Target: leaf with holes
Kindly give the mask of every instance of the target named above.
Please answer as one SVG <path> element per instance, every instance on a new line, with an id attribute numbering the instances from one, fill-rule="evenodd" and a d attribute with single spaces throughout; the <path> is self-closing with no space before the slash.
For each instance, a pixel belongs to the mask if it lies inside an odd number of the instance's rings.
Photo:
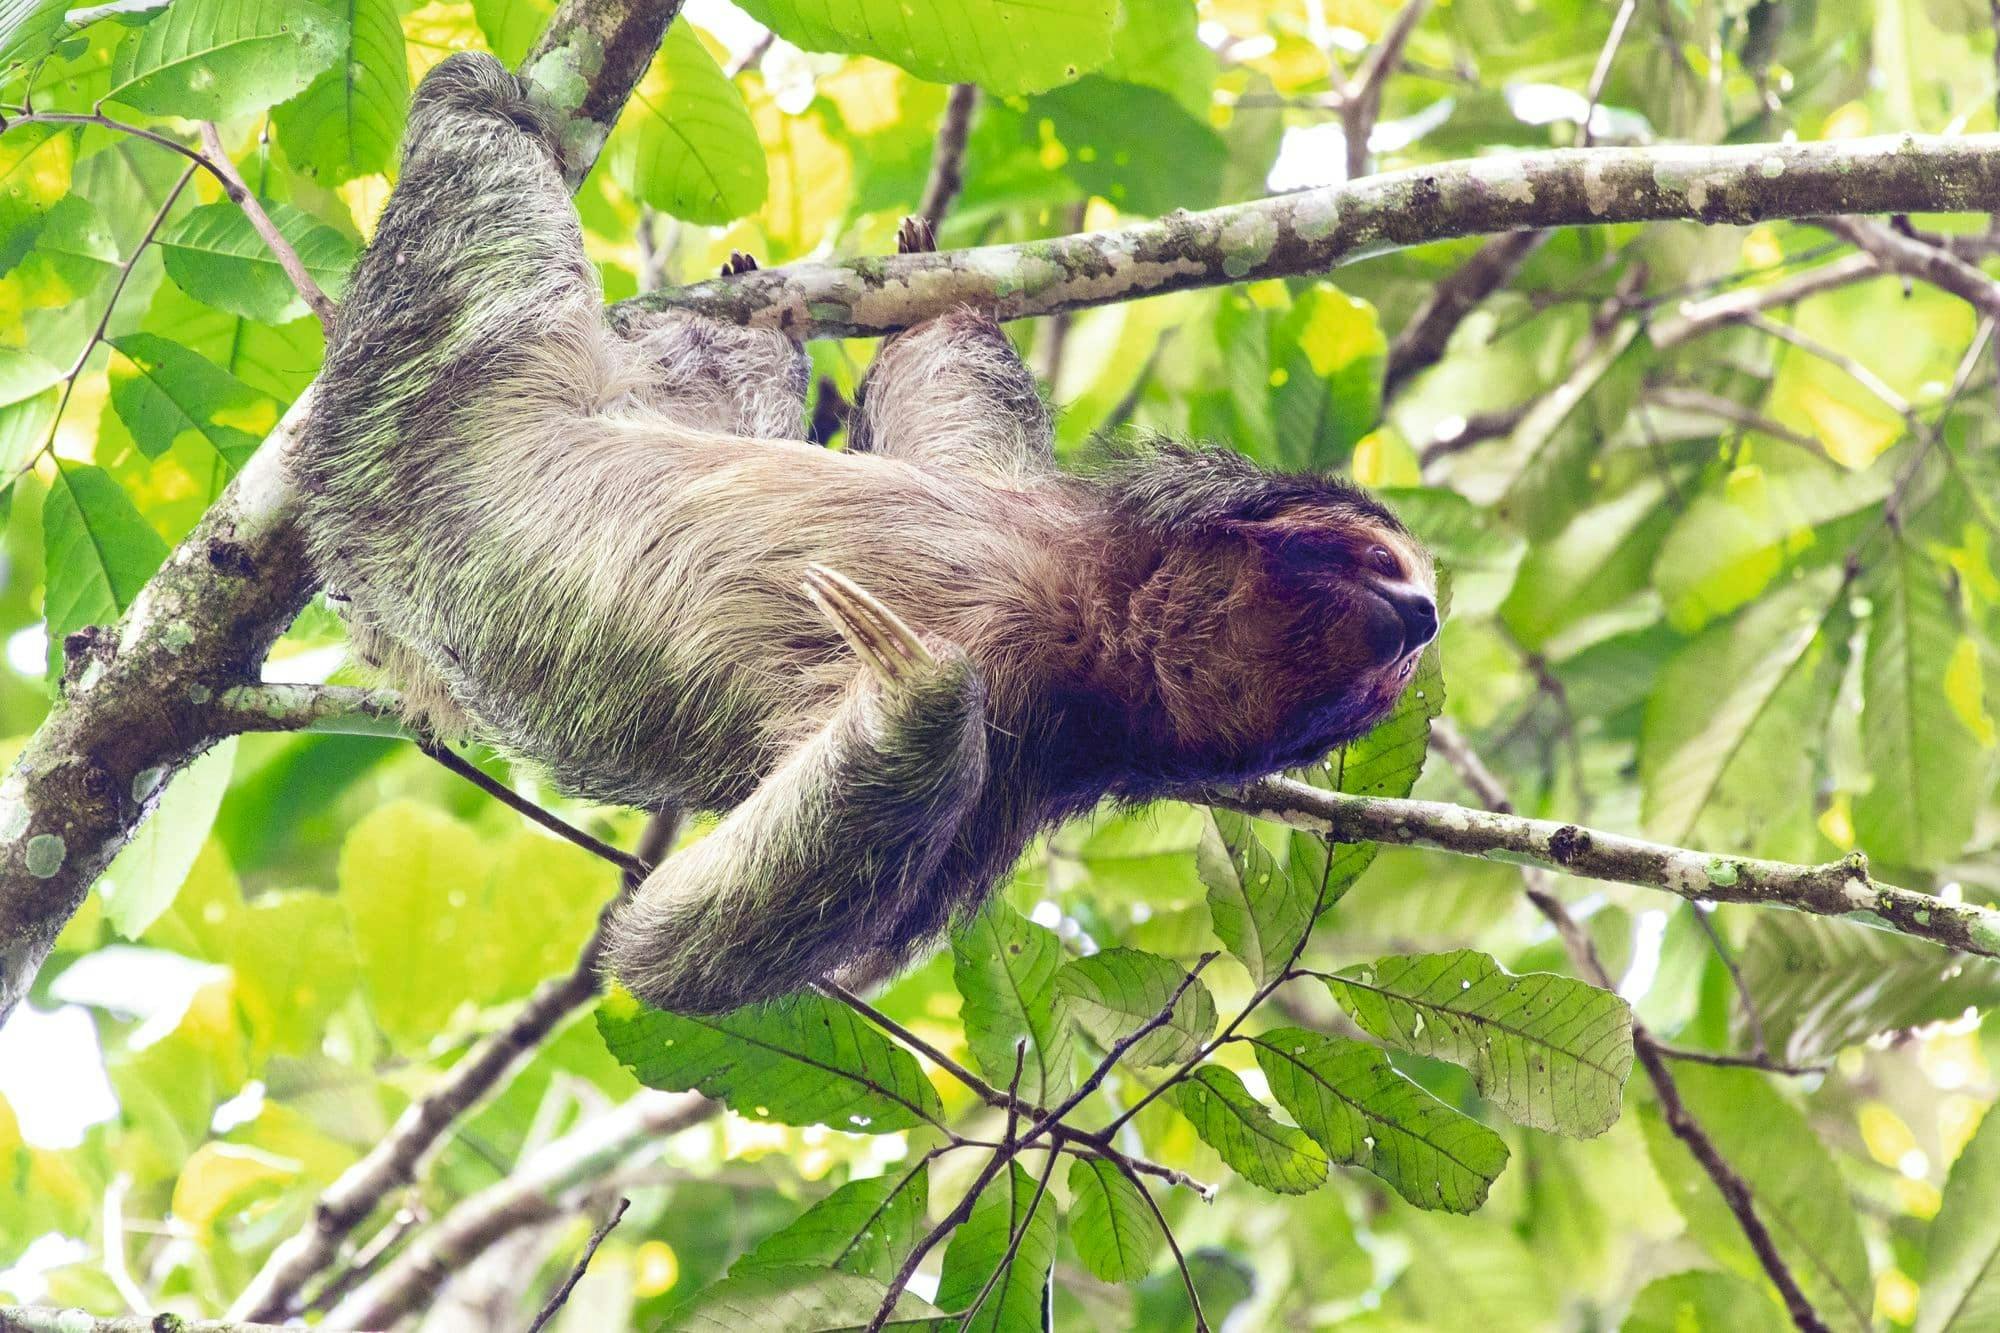
<path id="1" fill-rule="evenodd" d="M 1175 1104 L 1228 1166 L 1254 1184 L 1276 1193 L 1293 1194 L 1310 1192 L 1325 1182 L 1328 1159 L 1313 1139 L 1300 1129 L 1281 1124 L 1245 1087 L 1240 1077 L 1227 1067 L 1204 1064 L 1172 1089 Z"/>
<path id="2" fill-rule="evenodd" d="M 1069 1232 L 1083 1266 L 1103 1282 L 1133 1282 L 1145 1277 L 1161 1249 L 1163 1237 L 1140 1190 L 1114 1163 L 1101 1159 L 1077 1158 L 1067 1174 L 1071 1203 L 1068 1215 Z"/>
<path id="3" fill-rule="evenodd" d="M 1134 1043 L 1123 1057 L 1126 1062 L 1140 1066 L 1177 1065 L 1193 1058 L 1214 1032 L 1218 1016 L 1212 994 L 1197 977 L 1175 1001 L 1174 995 L 1189 974 L 1171 960 L 1136 949 L 1117 947 L 1065 963 L 1055 975 L 1055 988 L 1066 1004 L 1068 1015 L 1105 1050 L 1154 1019 L 1173 999 L 1173 1008 L 1166 1022 Z"/>
<path id="4" fill-rule="evenodd" d="M 1367 1044 L 1293 1028 L 1279 1028 L 1250 1039 L 1275 1099 L 1334 1161 L 1360 1165 L 1393 1186 L 1406 1200 L 1420 1208 L 1468 1213 L 1478 1209 L 1509 1158 L 1509 1149 L 1497 1133 L 1440 1101 L 1394 1069 L 1383 1052 Z"/>
<path id="5" fill-rule="evenodd" d="M 997 897 L 983 911 L 952 933 L 954 982 L 963 999 L 961 1017 L 974 1059 L 993 1084 L 1005 1089 L 1015 1074 L 1017 1045 L 1022 1045 L 1020 1096 L 1036 1103 L 1053 1104 L 1073 1087 L 1071 1033 L 1055 982 L 1063 951 L 1053 931 L 1030 922 Z"/>
<path id="6" fill-rule="evenodd" d="M 113 53 L 105 100 L 160 115 L 216 121 L 229 120 L 267 108 L 304 90 L 319 73 L 333 64 L 347 41 L 346 20 L 316 7 L 270 3 L 266 0 L 177 0 L 162 15 L 127 34 Z"/>
<path id="7" fill-rule="evenodd" d="M 91 625 L 109 625 L 116 621 L 167 556 L 166 544 L 148 524 L 116 481 L 98 467 L 63 461 L 52 474 L 42 511 L 46 575 L 44 602 L 51 678 L 60 677 L 65 636 Z"/>
<path id="8" fill-rule="evenodd" d="M 319 76 L 304 92 L 276 109 L 273 117 L 288 159 L 303 173 L 328 185 L 391 169 L 401 139 L 410 92 L 409 73 L 398 9 L 390 0 L 318 0 L 327 13 L 346 12 L 334 65 Z"/>
<path id="9" fill-rule="evenodd" d="M 1326 845 L 1310 834 L 1267 826 L 1233 811 L 1210 810 L 1196 853 L 1197 868 L 1208 889 L 1208 903 L 1216 935 L 1261 985 L 1282 972 L 1299 950 L 1318 913 L 1347 886 L 1329 883 Z M 1274 853 L 1265 838 L 1276 841 L 1283 852 Z"/>
<path id="10" fill-rule="evenodd" d="M 924 1234 L 929 1195 L 928 1168 L 921 1162 L 913 1169 L 847 1182 L 805 1211 L 795 1221 L 766 1237 L 731 1267 L 732 1277 L 772 1267 L 803 1266 L 834 1269 L 887 1282 Z"/>
<path id="11" fill-rule="evenodd" d="M 676 22 L 612 132 L 603 153 L 604 165 L 618 185 L 642 202 L 688 222 L 719 225 L 755 212 L 766 198 L 769 185 L 764 151 L 742 95 L 725 75 L 692 26 Z"/>
<path id="12" fill-rule="evenodd" d="M 1108 59 L 1120 9 L 1115 0 L 1067 0 L 1055 5 L 1016 0 L 839 0 L 833 4 L 791 0 L 745 0 L 742 9 L 786 40 L 808 51 L 848 52 L 879 57 L 935 83 L 971 82 L 1001 96 L 1041 91 L 1070 80 Z"/>
<path id="13" fill-rule="evenodd" d="M 279 324 L 304 312 L 305 306 L 279 260 L 238 207 L 225 201 L 196 207 L 164 228 L 158 240 L 169 276 L 185 291 L 213 307 L 266 323 Z M 332 228 L 292 206 L 264 200 L 264 206 L 281 235 L 289 242 L 310 274 L 328 295 L 336 297 L 355 258 L 353 244 Z"/>
<path id="14" fill-rule="evenodd" d="M 780 1267 L 758 1270 L 718 1282 L 677 1307 L 659 1329 L 660 1333 L 787 1333 L 791 1330 L 859 1329 L 868 1323 L 889 1293 L 886 1283 L 875 1279 L 814 1267 Z M 899 1294 L 893 1310 L 895 1324 L 932 1327 L 939 1310 L 907 1292 Z"/>
<path id="15" fill-rule="evenodd" d="M 1481 1092 L 1519 1123 L 1575 1137 L 1594 1137 L 1618 1120 L 1623 1086 L 1633 1059 L 1630 1010 L 1618 995 L 1552 973 L 1510 974 L 1484 953 L 1464 950 L 1440 954 L 1392 956 L 1326 978 L 1335 998 L 1366 1031 L 1394 1047 L 1456 1063 L 1471 1072 Z"/>
<path id="16" fill-rule="evenodd" d="M 1052 1273 L 1057 1237 L 1055 1198 L 1016 1162 L 1010 1162 L 1005 1172 L 985 1188 L 964 1224 L 954 1233 L 946 1251 L 935 1298 L 938 1305 L 959 1315 L 954 1327 L 985 1333 L 1042 1328 L 1045 1293 Z M 977 1312 L 967 1314 L 978 1301 Z"/>
<path id="17" fill-rule="evenodd" d="M 939 1097 L 912 1057 L 846 1007 L 812 994 L 803 994 L 714 1016 L 684 1016 L 649 1008 L 621 988 L 606 997 L 598 1007 L 598 1026 L 611 1052 L 648 1086 L 674 1091 L 698 1090 L 753 1118 L 800 1125 L 823 1124 L 848 1132 L 880 1134 L 936 1122 L 943 1112 Z"/>

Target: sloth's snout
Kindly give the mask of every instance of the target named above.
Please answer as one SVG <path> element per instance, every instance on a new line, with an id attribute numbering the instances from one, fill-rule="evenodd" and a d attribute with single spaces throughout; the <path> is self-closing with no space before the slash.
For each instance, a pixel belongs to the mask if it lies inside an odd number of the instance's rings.
<path id="1" fill-rule="evenodd" d="M 1439 623 L 1435 600 L 1428 594 L 1420 591 L 1399 589 L 1383 589 L 1382 594 L 1396 613 L 1403 630 L 1402 652 L 1409 653 L 1422 648 L 1436 637 Z"/>

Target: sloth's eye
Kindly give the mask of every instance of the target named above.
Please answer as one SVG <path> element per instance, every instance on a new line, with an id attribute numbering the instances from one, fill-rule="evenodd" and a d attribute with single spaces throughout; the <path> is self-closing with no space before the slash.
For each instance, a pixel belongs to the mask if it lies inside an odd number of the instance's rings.
<path id="1" fill-rule="evenodd" d="M 1377 545 L 1370 548 L 1368 555 L 1369 562 L 1376 571 L 1392 578 L 1401 577 L 1401 568 L 1394 555 L 1384 546 Z"/>

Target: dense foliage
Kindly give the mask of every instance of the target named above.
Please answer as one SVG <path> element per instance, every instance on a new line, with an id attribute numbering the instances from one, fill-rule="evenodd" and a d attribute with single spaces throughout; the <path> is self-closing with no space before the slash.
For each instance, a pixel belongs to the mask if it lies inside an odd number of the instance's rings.
<path id="1" fill-rule="evenodd" d="M 1545 881 L 1583 928 L 1567 942 L 1524 893 L 1520 867 L 1417 849 L 1338 844 L 1223 808 L 1106 809 L 1047 838 L 947 951 L 863 1001 L 831 990 L 710 1021 L 649 1011 L 619 992 L 581 1005 L 357 1217 L 348 1248 L 290 1299 L 316 1315 L 435 1245 L 431 1283 L 392 1312 L 479 1326 L 524 1325 L 614 1199 L 631 1199 L 556 1326 L 816 1329 L 866 1324 L 933 1237 L 897 1316 L 981 1329 L 1230 1327 L 1753 1330 L 1787 1326 L 1771 1268 L 1679 1125 L 1686 1119 L 1747 1187 L 1783 1267 L 1827 1328 L 2000 1329 L 2000 1121 L 1983 1013 L 2000 1000 L 2000 964 L 1850 921 L 1558 876 Z M 1938 286 L 1857 270 L 1850 245 L 1810 225 L 1579 228 L 1549 236 L 1425 365 L 1394 340 L 1481 238 L 1366 259 L 1333 275 L 1180 293 L 1012 326 L 1061 408 L 1060 448 L 1131 429 L 1215 438 L 1276 467 L 1338 470 L 1380 489 L 1440 555 L 1451 617 L 1395 717 L 1302 778 L 1343 792 L 1488 805 L 1479 760 L 1521 812 L 1805 865 L 1864 850 L 1878 876 L 1953 901 L 2000 901 L 1991 674 L 2000 644 L 2000 426 L 1991 323 Z M 1341 180 L 1356 123 L 1381 169 L 1568 144 L 1714 143 L 1995 130 L 1995 16 L 1973 1 L 1457 0 L 1421 10 L 1357 122 L 1352 103 L 1403 7 L 1385 0 L 695 1 L 674 25 L 577 196 L 608 299 L 709 276 L 736 250 L 762 263 L 888 253 L 930 179 L 951 82 L 981 86 L 941 247 L 1022 241 Z M 447 771 L 391 727 L 350 720 L 317 730 L 227 738 L 171 782 L 0 1035 L 0 1299 L 138 1312 L 223 1313 L 324 1192 L 582 951 L 619 872 Z M 274 229 L 334 301 L 389 192 L 410 87 L 448 51 L 479 47 L 520 63 L 553 12 L 538 0 L 0 1 L 1 736 L 26 737 L 62 683 L 65 638 L 117 619 L 312 380 L 324 339 L 309 300 L 263 234 Z M 270 680 L 351 682 L 338 617 L 316 601 L 272 652 Z M 472 754 L 488 773 L 619 847 L 641 836 L 638 814 L 577 807 L 498 755 Z M 827 340 L 810 346 L 831 437 L 872 348 Z M 1986 218 L 1916 218 L 1909 231 L 1984 262 Z M 1804 298 L 1725 318 L 1716 302 L 1847 264 Z M 204 120 L 253 199 L 246 209 L 202 160 Z M 1673 1093 L 1635 1064 L 1635 1027 L 1673 1069 Z M 1471 748 L 1446 763 L 1434 724 Z"/>

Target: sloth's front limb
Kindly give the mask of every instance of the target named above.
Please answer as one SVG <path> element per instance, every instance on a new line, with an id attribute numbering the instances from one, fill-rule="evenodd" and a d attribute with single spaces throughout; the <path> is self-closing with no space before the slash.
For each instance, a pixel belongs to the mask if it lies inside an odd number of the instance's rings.
<path id="1" fill-rule="evenodd" d="M 840 630 L 862 665 L 861 679 L 820 731 L 798 749 L 707 837 L 661 864 L 617 915 L 608 936 L 607 965 L 626 986 L 659 1008 L 711 1014 L 803 988 L 823 976 L 875 961 L 875 941 L 907 939 L 902 923 L 933 917 L 927 899 L 938 891 L 935 873 L 982 788 L 985 759 L 982 686 L 969 660 L 953 646 L 925 642 L 867 593 L 832 571 L 813 569 L 806 591 Z"/>

